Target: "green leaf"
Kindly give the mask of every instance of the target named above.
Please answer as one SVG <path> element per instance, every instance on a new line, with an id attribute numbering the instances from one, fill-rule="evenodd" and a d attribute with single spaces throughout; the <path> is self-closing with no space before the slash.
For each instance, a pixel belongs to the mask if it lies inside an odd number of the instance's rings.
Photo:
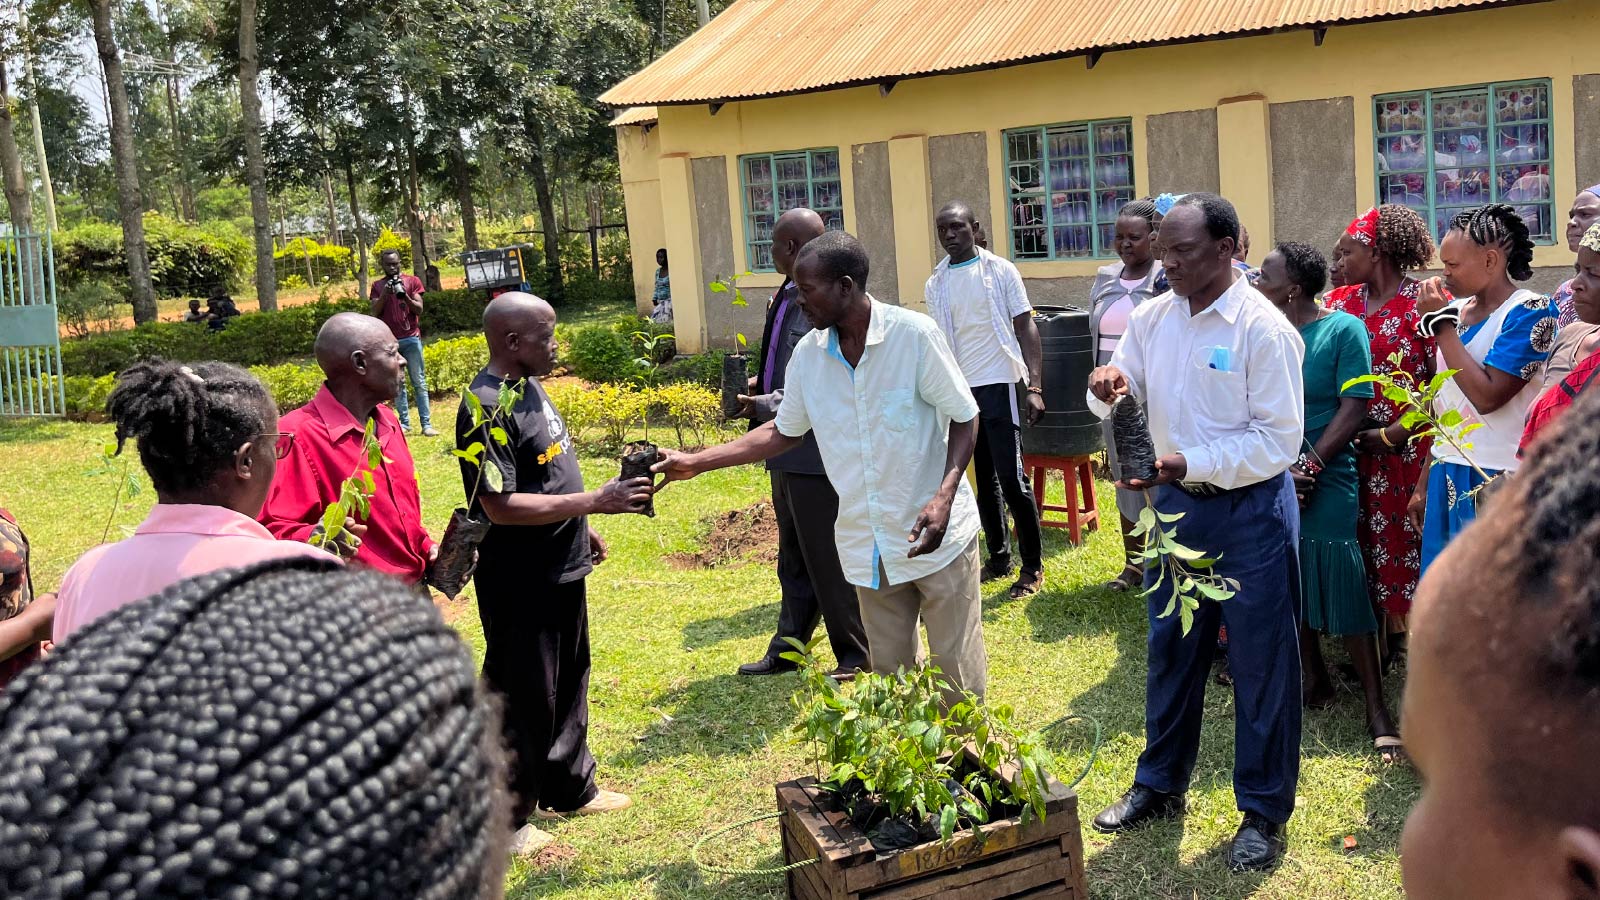
<path id="1" fill-rule="evenodd" d="M 483 464 L 482 473 L 485 485 L 491 493 L 498 493 L 502 491 L 504 486 L 504 479 L 503 474 L 497 465 L 491 460 L 486 460 Z"/>
<path id="2" fill-rule="evenodd" d="M 475 428 L 484 422 L 484 414 L 481 400 L 471 390 L 464 392 L 464 397 L 472 416 Z"/>
<path id="3" fill-rule="evenodd" d="M 490 428 L 491 438 L 500 445 L 505 446 L 509 444 L 509 437 L 507 431 L 503 428 L 499 426 L 494 426 Z"/>
<path id="4" fill-rule="evenodd" d="M 1377 382 L 1381 380 L 1381 377 L 1373 374 L 1366 374 L 1348 380 L 1342 385 L 1341 392 L 1349 390 L 1353 386 L 1357 385 Z"/>
<path id="5" fill-rule="evenodd" d="M 1193 627 L 1193 611 L 1186 605 L 1179 610 L 1181 636 L 1187 637 Z"/>
<path id="6" fill-rule="evenodd" d="M 1175 540 L 1168 549 L 1168 554 L 1188 563 L 1204 558 L 1205 555 L 1203 551 L 1197 550 L 1178 543 Z"/>
<path id="7" fill-rule="evenodd" d="M 728 291 L 728 285 L 721 281 L 712 281 L 709 286 L 710 291 L 714 293 L 724 293 Z"/>
<path id="8" fill-rule="evenodd" d="M 1389 385 L 1382 388 L 1382 393 L 1385 398 L 1397 404 L 1404 405 L 1413 403 L 1412 395 L 1403 388 L 1396 386 Z"/>
<path id="9" fill-rule="evenodd" d="M 1152 507 L 1147 505 L 1140 510 L 1138 519 L 1137 521 L 1138 525 L 1148 530 L 1154 527 L 1157 520 L 1157 511 Z"/>
<path id="10" fill-rule="evenodd" d="M 1404 413 L 1399 422 L 1409 431 L 1424 420 L 1424 416 L 1419 410 L 1411 410 Z"/>
<path id="11" fill-rule="evenodd" d="M 335 539 L 342 532 L 345 519 L 347 514 L 342 503 L 336 502 L 326 508 L 321 522 L 324 539 L 328 541 Z"/>
<path id="12" fill-rule="evenodd" d="M 1155 511 L 1155 515 L 1161 522 L 1169 524 L 1174 523 L 1182 519 L 1185 514 L 1181 512 L 1167 513 L 1163 513 L 1159 511 Z"/>
<path id="13" fill-rule="evenodd" d="M 1447 428 L 1453 428 L 1459 426 L 1464 421 L 1464 417 L 1459 409 L 1447 409 L 1438 416 L 1438 423 L 1440 427 Z"/>
<path id="14" fill-rule="evenodd" d="M 1206 581 L 1196 581 L 1196 588 L 1200 593 L 1209 598 L 1216 601 L 1223 601 L 1229 599 L 1234 596 L 1234 592 L 1222 587 Z"/>
<path id="15" fill-rule="evenodd" d="M 957 818 L 956 809 L 952 806 L 946 806 L 941 810 L 940 817 L 940 830 L 941 840 L 945 841 L 949 841 L 954 832 L 957 822 Z"/>
<path id="16" fill-rule="evenodd" d="M 746 300 L 743 298 L 742 293 L 736 293 L 736 298 L 731 303 L 732 306 L 737 307 L 745 307 L 748 305 Z"/>

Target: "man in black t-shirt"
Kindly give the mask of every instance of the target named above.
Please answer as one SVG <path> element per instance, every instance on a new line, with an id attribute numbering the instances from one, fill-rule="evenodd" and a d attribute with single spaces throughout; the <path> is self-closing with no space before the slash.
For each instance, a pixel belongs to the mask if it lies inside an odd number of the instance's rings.
<path id="1" fill-rule="evenodd" d="M 585 578 L 606 556 L 606 545 L 588 522 L 588 515 L 642 512 L 651 495 L 650 479 L 613 480 L 597 491 L 585 491 L 570 435 L 538 379 L 552 370 L 556 358 L 555 312 L 545 301 L 526 293 L 511 292 L 492 299 L 483 316 L 490 361 L 469 388 L 487 412 L 497 409 L 502 384 L 521 385 L 522 395 L 509 416 L 494 421 L 508 436 L 504 446 L 475 427 L 469 406 L 461 406 L 456 427 L 458 448 L 483 443 L 482 465 L 499 471 L 498 487 L 471 462 L 461 462 L 466 496 L 476 495 L 475 510 L 492 523 L 480 546 L 474 579 L 486 644 L 484 676 L 504 696 L 507 739 L 513 753 L 512 789 L 516 796 L 514 853 L 530 856 L 551 839 L 532 820 L 611 811 L 631 805 L 626 795 L 599 789 L 594 780 L 595 762 L 587 746 L 589 662 Z"/>

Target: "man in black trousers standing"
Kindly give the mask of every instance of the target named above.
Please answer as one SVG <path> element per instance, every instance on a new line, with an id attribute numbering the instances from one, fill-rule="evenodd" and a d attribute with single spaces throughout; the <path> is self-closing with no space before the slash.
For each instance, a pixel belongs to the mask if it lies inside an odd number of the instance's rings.
<path id="1" fill-rule="evenodd" d="M 796 666 L 779 655 L 792 649 L 786 638 L 808 643 L 820 619 L 824 622 L 838 665 L 833 677 L 846 681 L 857 670 L 869 670 L 868 648 L 855 589 L 847 581 L 840 566 L 834 532 L 839 497 L 826 475 L 815 437 L 808 433 L 800 446 L 768 461 L 774 510 L 779 528 L 778 573 L 782 597 L 777 631 L 762 659 L 739 666 L 739 674 L 757 676 L 793 670 Z M 825 231 L 824 222 L 816 212 L 802 207 L 783 213 L 774 225 L 772 251 L 775 269 L 786 277 L 768 305 L 760 349 L 758 373 L 752 380 L 753 396 L 741 396 L 741 414 L 758 424 L 773 420 L 783 396 L 785 369 L 797 343 L 813 329 L 799 305 L 791 268 L 802 246 Z"/>

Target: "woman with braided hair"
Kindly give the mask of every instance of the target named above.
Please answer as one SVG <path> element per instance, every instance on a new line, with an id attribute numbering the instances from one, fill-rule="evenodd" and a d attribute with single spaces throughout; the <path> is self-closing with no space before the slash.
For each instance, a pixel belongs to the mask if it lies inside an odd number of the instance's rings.
<path id="1" fill-rule="evenodd" d="M 80 631 L 13 682 L 0 709 L 0 754 L 16 763 L 0 773 L 0 895 L 14 900 L 276 898 L 355 900 L 499 898 L 502 890 L 511 824 L 498 723 L 463 643 L 428 600 L 381 573 L 344 569 L 327 557 L 275 561 L 200 575 L 108 614 Z"/>
<path id="2" fill-rule="evenodd" d="M 140 460 L 157 493 L 157 503 L 129 539 L 89 550 L 63 577 L 54 620 L 53 639 L 58 642 L 77 629 L 112 610 L 156 592 L 181 579 L 220 568 L 285 557 L 331 557 L 305 543 L 278 541 L 256 521 L 276 470 L 276 463 L 293 444 L 293 434 L 279 433 L 277 410 L 270 394 L 256 378 L 237 366 L 216 362 L 188 365 L 157 360 L 133 364 L 120 375 L 108 401 L 107 412 L 116 425 L 118 454 L 130 438 L 137 443 Z"/>
<path id="3" fill-rule="evenodd" d="M 1355 219 L 1337 243 L 1331 269 L 1344 280 L 1325 296 L 1326 307 L 1351 314 L 1365 322 L 1374 374 L 1386 375 L 1402 372 L 1423 384 L 1432 377 L 1435 349 L 1432 339 L 1418 334 L 1416 304 L 1421 285 L 1410 273 L 1427 266 L 1435 251 L 1426 222 L 1414 211 L 1399 204 L 1384 204 Z M 1428 452 L 1427 442 L 1410 441 L 1410 433 L 1400 422 L 1404 409 L 1378 391 L 1368 403 L 1367 418 L 1355 439 L 1360 489 L 1359 541 L 1366 566 L 1368 592 L 1384 621 L 1379 631 L 1386 662 L 1403 653 L 1406 621 L 1419 575 L 1422 540 L 1407 518 L 1407 507 Z"/>
<path id="4" fill-rule="evenodd" d="M 1422 792 L 1407 821 L 1401 843 L 1405 893 L 1412 900 L 1499 900 L 1503 898 L 1595 898 L 1600 892 L 1600 730 L 1600 520 L 1600 391 L 1589 391 L 1552 427 L 1555 434 L 1534 444 L 1516 478 L 1487 502 L 1491 510 L 1454 540 L 1424 577 L 1417 596 L 1405 700 L 1407 749 L 1422 778 Z"/>
<path id="5" fill-rule="evenodd" d="M 1445 275 L 1424 282 L 1417 304 L 1422 334 L 1431 334 L 1438 342 L 1437 369 L 1456 371 L 1439 391 L 1434 407 L 1441 417 L 1455 413 L 1464 425 L 1476 425 L 1464 450 L 1442 440 L 1434 442 L 1430 461 L 1407 509 L 1413 525 L 1422 532 L 1422 571 L 1476 515 L 1476 490 L 1493 477 L 1518 468 L 1517 450 L 1528 409 L 1540 393 L 1544 365 L 1554 345 L 1557 331 L 1556 313 L 1547 297 L 1515 285 L 1531 277 L 1532 242 L 1526 224 L 1509 205 L 1491 204 L 1464 211 L 1455 217 L 1439 251 Z"/>

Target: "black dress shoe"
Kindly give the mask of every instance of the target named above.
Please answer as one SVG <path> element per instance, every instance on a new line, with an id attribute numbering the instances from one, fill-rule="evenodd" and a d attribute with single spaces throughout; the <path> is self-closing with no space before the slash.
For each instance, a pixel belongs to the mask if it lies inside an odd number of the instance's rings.
<path id="1" fill-rule="evenodd" d="M 995 560 L 991 560 L 980 569 L 980 581 L 986 583 L 1008 577 L 1012 570 L 1009 562 L 997 564 Z"/>
<path id="2" fill-rule="evenodd" d="M 795 664 L 777 657 L 768 656 L 754 662 L 740 665 L 737 670 L 740 675 L 753 676 L 760 676 L 778 674 L 793 671 L 798 668 Z"/>
<path id="3" fill-rule="evenodd" d="M 1178 817 L 1184 810 L 1184 795 L 1159 792 L 1136 782 L 1121 798 L 1096 816 L 1092 824 L 1095 829 L 1103 833 L 1117 833 L 1141 827 L 1155 820 Z"/>
<path id="4" fill-rule="evenodd" d="M 1228 867 L 1235 872 L 1267 870 L 1278 861 L 1285 849 L 1285 826 L 1280 823 L 1273 823 L 1257 813 L 1246 813 L 1233 841 L 1229 854 Z"/>

